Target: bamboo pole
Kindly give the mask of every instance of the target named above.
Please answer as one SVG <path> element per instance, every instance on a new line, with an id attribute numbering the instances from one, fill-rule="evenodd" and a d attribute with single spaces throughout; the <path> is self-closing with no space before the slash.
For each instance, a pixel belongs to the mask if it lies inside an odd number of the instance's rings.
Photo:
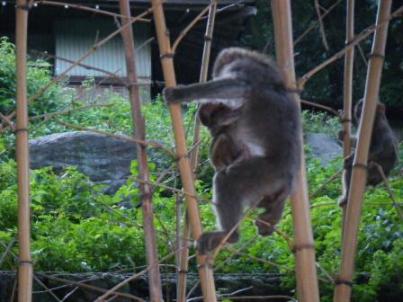
<path id="1" fill-rule="evenodd" d="M 302 148 L 301 157 L 301 169 L 297 178 L 295 191 L 291 197 L 292 214 L 294 222 L 295 244 L 294 248 L 296 259 L 297 291 L 298 297 L 298 301 L 305 302 L 319 302 L 319 296 L 318 285 L 315 262 L 315 255 L 314 244 L 310 219 L 309 206 L 305 169 L 304 152 Z M 277 61 L 285 77 L 287 87 L 296 88 L 296 81 L 294 65 L 294 56 L 292 34 L 291 4 L 289 0 L 272 0 L 271 2 L 274 25 L 275 40 Z M 293 94 L 295 102 L 299 105 L 299 95 Z M 302 133 L 299 140 L 303 140 Z"/>
<path id="2" fill-rule="evenodd" d="M 190 231 L 189 216 L 186 214 L 181 247 L 181 253 L 179 265 L 180 266 L 177 290 L 177 300 L 180 302 L 186 302 L 186 273 L 188 269 L 188 254 L 189 256 L 188 239 L 190 236 Z M 213 34 L 215 19 L 217 8 L 218 0 L 211 0 L 206 27 L 206 30 L 204 38 L 204 44 L 199 82 L 206 82 L 207 80 Z M 194 148 L 190 155 L 191 168 L 195 174 L 198 165 L 199 153 L 200 130 L 201 126 L 198 116 L 196 116 L 194 125 L 193 142 Z"/>
<path id="3" fill-rule="evenodd" d="M 16 58 L 17 80 L 17 102 L 16 141 L 16 153 L 18 181 L 18 229 L 19 251 L 18 288 L 18 302 L 28 302 L 32 301 L 32 283 L 33 269 L 30 248 L 31 219 L 30 210 L 30 189 L 29 166 L 28 126 L 28 112 L 26 78 L 27 28 L 29 3 L 25 0 L 18 0 L 16 8 Z"/>
<path id="4" fill-rule="evenodd" d="M 359 225 L 364 192 L 365 190 L 367 172 L 366 168 L 374 118 L 378 99 L 387 35 L 389 22 L 384 20 L 389 20 L 391 8 L 392 0 L 382 0 L 378 2 L 377 24 L 383 23 L 375 32 L 371 54 L 368 67 L 364 98 L 364 104 L 358 131 L 358 142 L 354 158 L 351 182 L 346 211 L 345 228 L 343 236 L 341 271 L 335 288 L 334 297 L 334 302 L 343 302 L 350 301 L 352 281 L 354 270 L 355 255 L 357 246 L 357 236 Z"/>
<path id="5" fill-rule="evenodd" d="M 176 144 L 176 149 L 178 160 L 178 164 L 181 176 L 182 183 L 185 191 L 192 195 L 185 195 L 186 203 L 193 236 L 196 240 L 200 237 L 202 230 L 197 203 L 197 199 L 194 197 L 196 193 L 193 181 L 194 181 L 189 159 L 187 158 L 187 154 L 181 109 L 180 104 L 171 104 L 169 107 Z M 170 44 L 169 35 L 167 29 L 161 0 L 151 0 L 153 11 L 156 30 L 161 57 L 161 61 L 165 82 L 167 87 L 171 87 L 176 86 L 176 81 L 173 62 L 173 55 Z M 207 261 L 207 256 L 203 255 L 197 255 L 198 267 L 202 291 L 205 301 L 212 302 L 216 301 L 215 287 L 212 269 Z"/>
<path id="6" fill-rule="evenodd" d="M 139 165 L 139 179 L 145 182 L 140 182 L 140 190 L 142 194 L 143 225 L 144 227 L 147 261 L 149 268 L 148 276 L 150 301 L 159 302 L 163 300 L 162 296 L 161 281 L 157 254 L 156 239 L 154 223 L 152 200 L 152 191 L 151 187 L 148 183 L 150 180 L 150 173 L 148 167 L 148 163 L 146 151 L 146 146 L 142 144 L 136 144 L 137 148 L 137 158 Z M 141 103 L 139 89 L 137 82 L 137 78 L 133 32 L 132 26 L 126 26 L 121 32 L 123 40 L 125 51 L 129 93 L 134 132 L 134 138 L 145 142 L 145 121 L 141 111 Z M 119 0 L 120 12 L 125 17 L 121 19 L 123 25 L 130 24 L 131 16 L 129 0 Z"/>
<path id="7" fill-rule="evenodd" d="M 345 55 L 344 70 L 343 95 L 343 115 L 342 119 L 343 131 L 343 157 L 345 158 L 349 156 L 351 152 L 351 136 L 352 114 L 352 105 L 353 83 L 354 52 L 356 48 L 352 47 L 347 50 Z M 346 40 L 345 44 L 348 45 L 354 38 L 354 14 L 355 0 L 347 0 L 346 7 L 347 14 L 346 21 Z M 341 204 L 342 210 L 342 231 L 344 228 L 346 205 L 345 203 Z M 344 169 L 342 179 L 344 179 L 344 175 L 346 172 Z M 350 184 L 344 184 L 347 186 Z"/>

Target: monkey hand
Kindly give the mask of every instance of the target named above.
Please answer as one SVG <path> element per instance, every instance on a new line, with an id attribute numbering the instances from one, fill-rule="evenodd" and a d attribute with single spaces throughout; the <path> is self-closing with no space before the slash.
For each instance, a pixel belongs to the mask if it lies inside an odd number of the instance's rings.
<path id="1" fill-rule="evenodd" d="M 219 231 L 215 232 L 207 232 L 202 234 L 198 240 L 197 244 L 197 248 L 198 252 L 202 255 L 204 255 L 216 249 L 224 239 L 226 237 L 227 233 L 223 231 Z M 234 231 L 228 238 L 226 241 L 228 243 L 233 243 L 238 241 L 239 239 L 239 235 L 237 231 Z"/>

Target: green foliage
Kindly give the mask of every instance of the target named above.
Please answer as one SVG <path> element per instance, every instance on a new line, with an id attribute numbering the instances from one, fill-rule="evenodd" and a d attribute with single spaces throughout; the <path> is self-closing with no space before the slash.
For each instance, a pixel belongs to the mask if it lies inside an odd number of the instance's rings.
<path id="1" fill-rule="evenodd" d="M 28 98 L 32 97 L 45 86 L 49 85 L 49 88 L 29 106 L 29 115 L 36 115 L 48 112 L 54 111 L 61 108 L 63 98 L 62 97 L 62 86 L 51 83 L 51 65 L 45 61 L 41 60 L 28 60 L 27 83 L 27 88 Z M 11 113 L 16 107 L 16 102 L 15 98 L 16 92 L 16 69 L 15 46 L 4 37 L 0 37 L 0 44 L 0 112 L 7 114 Z"/>
<path id="2" fill-rule="evenodd" d="M 340 129 L 340 123 L 338 118 L 330 116 L 326 113 L 322 112 L 316 113 L 306 110 L 302 111 L 302 117 L 303 129 L 304 133 L 324 133 L 332 137 L 336 138 L 337 134 Z"/>

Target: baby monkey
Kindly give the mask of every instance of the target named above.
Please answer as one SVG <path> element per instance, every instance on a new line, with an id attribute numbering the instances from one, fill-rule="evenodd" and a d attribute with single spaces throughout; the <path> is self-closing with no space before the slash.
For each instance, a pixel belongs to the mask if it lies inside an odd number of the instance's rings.
<path id="1" fill-rule="evenodd" d="M 380 166 L 387 177 L 396 164 L 398 160 L 398 142 L 389 124 L 385 114 L 385 104 L 378 102 L 377 104 L 368 157 L 367 180 L 368 185 L 374 186 L 382 182 L 383 178 L 379 170 L 378 165 Z M 353 152 L 350 156 L 345 159 L 344 167 L 343 186 L 343 193 L 339 200 L 339 204 L 342 206 L 347 203 L 353 163 L 355 152 Z M 354 108 L 354 125 L 358 126 L 361 116 L 363 104 L 363 99 L 361 99 Z M 356 143 L 356 138 L 352 136 L 351 141 L 354 146 Z M 343 131 L 340 132 L 339 137 L 343 136 Z"/>
<path id="2" fill-rule="evenodd" d="M 236 109 L 232 109 L 229 107 L 222 104 L 202 104 L 198 111 L 199 118 L 202 124 L 208 128 L 213 138 L 210 149 L 210 160 L 213 166 L 216 171 L 222 171 L 235 162 L 241 160 L 247 156 L 248 156 L 247 148 L 241 146 L 235 142 L 233 140 L 226 132 L 229 125 L 230 125 L 238 119 L 240 114 L 240 108 Z"/>
<path id="3" fill-rule="evenodd" d="M 213 70 L 213 79 L 208 82 L 173 88 L 166 88 L 163 93 L 167 103 L 196 101 L 202 104 L 199 113 L 200 121 L 208 127 L 213 137 L 211 151 L 212 162 L 215 167 L 215 174 L 213 180 L 213 200 L 220 227 L 219 231 L 203 233 L 198 240 L 198 249 L 201 254 L 214 250 L 229 232 L 228 242 L 233 243 L 239 240 L 238 225 L 245 208 L 258 206 L 265 210 L 256 222 L 260 235 L 270 235 L 281 217 L 285 201 L 292 191 L 295 178 L 300 168 L 300 153 L 301 149 L 299 108 L 292 98 L 276 65 L 264 55 L 239 48 L 229 48 L 223 50 L 216 59 Z"/>

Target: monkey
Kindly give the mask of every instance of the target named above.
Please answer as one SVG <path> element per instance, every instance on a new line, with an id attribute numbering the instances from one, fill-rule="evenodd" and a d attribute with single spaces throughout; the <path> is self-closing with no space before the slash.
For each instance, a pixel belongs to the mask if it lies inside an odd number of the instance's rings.
<path id="1" fill-rule="evenodd" d="M 240 115 L 240 108 L 233 110 L 229 107 L 222 104 L 202 104 L 198 111 L 198 116 L 202 124 L 208 128 L 213 138 L 210 149 L 210 160 L 215 170 L 220 171 L 226 168 L 231 164 L 242 159 L 248 155 L 247 148 L 235 143 L 231 137 L 226 132 L 227 126 L 234 122 Z"/>
<path id="2" fill-rule="evenodd" d="M 213 138 L 212 157 L 223 148 L 219 140 L 225 140 L 224 146 L 239 153 L 224 163 L 225 169 L 216 169 L 213 179 L 213 202 L 220 230 L 203 233 L 197 241 L 197 249 L 200 254 L 205 254 L 216 249 L 224 238 L 228 235 L 227 243 L 235 243 L 240 239 L 238 224 L 245 208 L 258 207 L 265 209 L 256 222 L 259 234 L 266 236 L 270 235 L 281 218 L 285 201 L 292 192 L 300 166 L 301 143 L 300 138 L 301 125 L 299 108 L 286 86 L 281 73 L 276 65 L 270 58 L 256 52 L 234 47 L 222 50 L 215 61 L 211 81 L 179 87 L 164 88 L 163 94 L 167 103 L 184 103 L 192 100 L 211 107 L 203 109 L 200 115 L 202 122 L 209 128 Z M 221 104 L 229 108 L 213 107 Z"/>
<path id="3" fill-rule="evenodd" d="M 383 178 L 379 170 L 378 165 L 381 167 L 386 177 L 398 162 L 398 142 L 389 124 L 385 114 L 385 105 L 379 101 L 377 104 L 369 150 L 367 169 L 367 185 L 375 186 L 382 182 Z M 355 152 L 354 152 L 346 158 L 344 163 L 343 184 L 343 193 L 339 200 L 339 205 L 344 206 L 347 202 L 352 171 Z M 363 98 L 354 106 L 354 125 L 358 126 L 361 116 L 363 104 Z M 355 145 L 357 140 L 356 137 L 351 137 L 352 145 Z M 343 136 L 343 131 L 340 132 L 339 137 Z"/>

